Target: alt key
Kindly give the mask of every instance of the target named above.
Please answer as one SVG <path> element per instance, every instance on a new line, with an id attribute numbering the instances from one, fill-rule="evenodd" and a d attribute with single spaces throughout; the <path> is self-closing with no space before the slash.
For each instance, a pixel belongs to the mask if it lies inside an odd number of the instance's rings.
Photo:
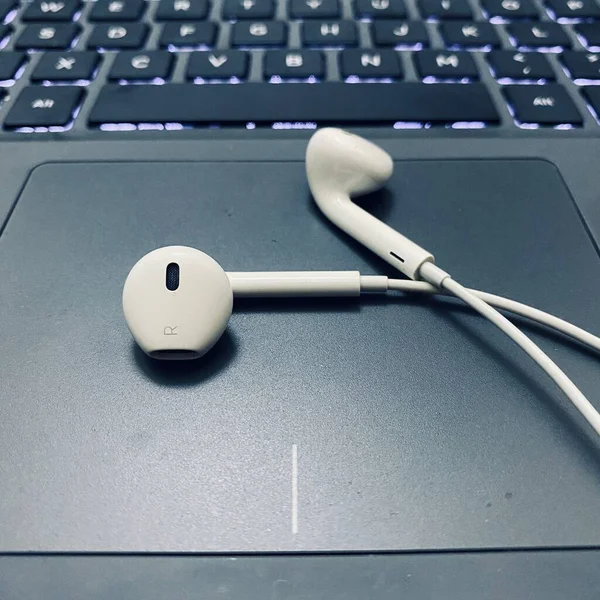
<path id="1" fill-rule="evenodd" d="M 545 125 L 569 124 L 582 125 L 582 118 L 578 110 L 564 88 L 558 84 L 542 85 L 516 85 L 504 87 L 504 92 L 510 105 L 513 109 L 515 118 L 522 123 L 535 123 Z"/>
<path id="2" fill-rule="evenodd" d="M 7 116 L 4 124 L 6 128 L 65 126 L 72 120 L 73 113 L 84 95 L 82 88 L 73 86 L 55 87 L 32 86 L 23 89 Z"/>

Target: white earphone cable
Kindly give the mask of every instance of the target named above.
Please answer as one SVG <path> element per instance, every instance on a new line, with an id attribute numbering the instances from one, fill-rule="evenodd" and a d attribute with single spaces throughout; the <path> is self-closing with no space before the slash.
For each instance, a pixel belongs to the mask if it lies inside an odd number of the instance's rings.
<path id="1" fill-rule="evenodd" d="M 551 314 L 522 303 L 497 295 L 473 289 L 469 289 L 468 291 L 495 308 L 501 309 L 526 318 L 562 333 L 600 352 L 600 338 L 579 327 Z M 419 293 L 454 296 L 451 292 L 439 288 L 429 283 L 421 281 L 388 279 L 388 290 L 411 293 Z"/>
<path id="2" fill-rule="evenodd" d="M 596 432 L 600 436 L 600 414 L 584 395 L 559 367 L 532 341 L 504 316 L 478 296 L 455 281 L 446 273 L 432 263 L 428 263 L 420 269 L 420 274 L 425 280 L 446 290 L 470 306 L 495 325 L 509 337 L 529 355 L 547 374 L 557 385 L 588 422 Z"/>

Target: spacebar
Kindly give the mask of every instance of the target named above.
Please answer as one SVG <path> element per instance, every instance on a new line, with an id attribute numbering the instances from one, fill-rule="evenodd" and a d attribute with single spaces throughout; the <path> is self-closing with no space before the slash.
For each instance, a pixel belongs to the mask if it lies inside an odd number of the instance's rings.
<path id="1" fill-rule="evenodd" d="M 209 85 L 185 84 L 143 85 L 107 85 L 101 91 L 89 116 L 90 125 L 130 123 L 232 124 L 290 122 L 341 123 L 366 123 L 421 122 L 444 123 L 466 121 L 497 123 L 499 116 L 485 87 L 481 84 L 427 84 L 410 82 L 406 83 L 346 84 L 342 83 L 304 84 L 299 83 L 279 84 L 258 83 Z"/>

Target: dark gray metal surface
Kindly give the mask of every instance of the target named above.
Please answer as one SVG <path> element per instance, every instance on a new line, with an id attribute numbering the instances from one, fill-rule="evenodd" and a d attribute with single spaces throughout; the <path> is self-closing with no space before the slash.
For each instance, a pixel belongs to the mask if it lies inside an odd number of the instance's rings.
<path id="1" fill-rule="evenodd" d="M 202 364 L 153 365 L 135 349 L 121 317 L 120 296 L 123 279 L 137 258 L 157 246 L 179 242 L 204 249 L 229 270 L 290 269 L 359 269 L 366 273 L 390 272 L 382 263 L 331 227 L 310 203 L 301 162 L 257 163 L 198 162 L 46 165 L 35 169 L 0 240 L 0 299 L 3 327 L 1 340 L 0 551 L 206 551 L 350 550 L 599 545 L 600 456 L 597 441 L 546 378 L 490 325 L 450 301 L 432 302 L 400 298 L 341 301 L 238 302 L 229 333 Z M 373 212 L 435 252 L 441 265 L 466 283 L 508 295 L 566 317 L 594 331 L 600 330 L 597 302 L 600 286 L 598 257 L 557 170 L 545 161 L 400 161 L 387 191 L 371 199 Z M 596 403 L 600 377 L 596 356 L 529 325 L 527 329 Z M 292 445 L 298 445 L 299 533 L 291 533 Z"/>
<path id="2" fill-rule="evenodd" d="M 43 598 L 47 600 L 151 600 L 203 598 L 258 600 L 345 600 L 352 598 L 386 600 L 502 600 L 509 598 L 524 600 L 589 600 L 600 596 L 600 558 L 598 553 L 587 551 L 556 551 L 548 552 L 420 554 L 410 555 L 204 557 L 182 556 L 86 556 L 8 557 L 0 558 L 0 594 L 4 600 L 22 600 L 26 598 Z"/>

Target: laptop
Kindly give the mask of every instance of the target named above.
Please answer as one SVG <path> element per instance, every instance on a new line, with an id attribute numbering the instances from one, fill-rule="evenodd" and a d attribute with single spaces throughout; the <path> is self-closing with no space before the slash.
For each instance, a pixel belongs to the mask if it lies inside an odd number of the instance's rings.
<path id="1" fill-rule="evenodd" d="M 336 598 L 594 598 L 600 584 L 600 446 L 579 415 L 535 366 L 492 326 L 454 301 L 401 294 L 361 299 L 237 299 L 228 331 L 206 358 L 182 363 L 149 360 L 133 342 L 123 319 L 120 296 L 127 273 L 142 255 L 160 246 L 179 244 L 202 249 L 229 271 L 344 270 L 397 277 L 393 269 L 328 222 L 316 207 L 305 182 L 304 155 L 310 135 L 320 126 L 341 126 L 380 144 L 395 160 L 394 174 L 383 190 L 356 201 L 365 209 L 435 254 L 437 263 L 466 285 L 522 301 L 598 333 L 600 284 L 600 3 L 587 0 L 0 0 L 0 224 L 0 597 L 22 598 Z M 598 408 L 600 371 L 594 352 L 518 317 L 516 321 L 572 378 Z"/>

